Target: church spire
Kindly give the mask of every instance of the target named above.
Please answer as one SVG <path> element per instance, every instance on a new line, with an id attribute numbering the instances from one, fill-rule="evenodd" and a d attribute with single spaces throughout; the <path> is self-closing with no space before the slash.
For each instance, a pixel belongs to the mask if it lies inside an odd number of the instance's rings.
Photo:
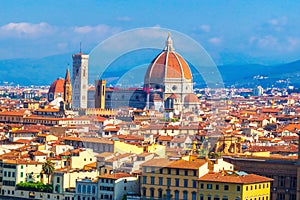
<path id="1" fill-rule="evenodd" d="M 70 76 L 69 65 L 66 71 L 64 86 L 64 102 L 67 110 L 70 110 L 72 107 L 72 88 Z"/>
<path id="2" fill-rule="evenodd" d="M 65 80 L 65 82 L 69 82 L 67 83 L 71 82 L 70 76 L 69 65 L 66 71 Z"/>
<path id="3" fill-rule="evenodd" d="M 173 42 L 170 35 L 171 35 L 169 31 L 168 33 L 168 37 L 166 41 L 166 46 L 164 50 L 169 51 L 174 51 L 173 44 Z"/>

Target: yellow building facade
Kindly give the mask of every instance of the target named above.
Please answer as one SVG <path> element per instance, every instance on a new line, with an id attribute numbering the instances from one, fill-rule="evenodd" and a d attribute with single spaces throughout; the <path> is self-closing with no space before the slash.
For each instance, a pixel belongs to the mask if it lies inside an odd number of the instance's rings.
<path id="1" fill-rule="evenodd" d="M 129 153 L 141 154 L 146 152 L 149 153 L 155 153 L 161 158 L 165 158 L 166 156 L 166 147 L 163 145 L 154 144 L 148 145 L 143 145 L 145 146 L 140 145 L 132 144 L 121 141 L 114 141 L 114 152 L 122 154 Z"/>
<path id="2" fill-rule="evenodd" d="M 184 200 L 270 200 L 270 184 L 273 179 L 253 174 L 248 174 L 244 172 L 239 172 L 233 171 L 234 167 L 233 165 L 221 159 L 185 159 L 186 160 L 181 159 L 172 161 L 167 159 L 153 159 L 144 163 L 142 166 L 142 174 L 140 179 L 141 199 L 161 199 Z"/>
<path id="3" fill-rule="evenodd" d="M 244 172 L 223 171 L 216 173 L 209 173 L 199 178 L 199 200 L 260 200 L 270 200 L 270 184 L 272 179 L 265 177 L 253 174 L 248 174 Z"/>
<path id="4" fill-rule="evenodd" d="M 208 173 L 208 163 L 204 160 L 192 161 L 192 162 L 184 160 L 169 161 L 168 159 L 153 159 L 143 164 L 142 170 L 141 183 L 141 193 L 142 199 L 176 199 L 197 200 L 198 186 L 198 178 L 204 174 Z"/>

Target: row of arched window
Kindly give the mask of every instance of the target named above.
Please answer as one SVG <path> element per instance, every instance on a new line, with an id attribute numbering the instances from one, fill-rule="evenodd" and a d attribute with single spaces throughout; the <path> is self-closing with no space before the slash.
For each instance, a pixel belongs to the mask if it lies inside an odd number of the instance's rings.
<path id="1" fill-rule="evenodd" d="M 95 194 L 96 192 L 96 186 L 86 185 L 84 185 L 78 184 L 77 191 L 77 193 L 82 193 L 86 194 L 84 193 L 91 194 Z"/>

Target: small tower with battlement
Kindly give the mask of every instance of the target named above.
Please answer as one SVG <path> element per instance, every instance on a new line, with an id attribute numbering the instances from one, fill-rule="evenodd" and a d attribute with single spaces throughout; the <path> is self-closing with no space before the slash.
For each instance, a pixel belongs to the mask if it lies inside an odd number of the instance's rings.
<path id="1" fill-rule="evenodd" d="M 104 109 L 105 107 L 105 102 L 106 86 L 106 80 L 96 80 L 95 83 L 96 88 L 95 97 L 95 108 L 99 108 Z"/>

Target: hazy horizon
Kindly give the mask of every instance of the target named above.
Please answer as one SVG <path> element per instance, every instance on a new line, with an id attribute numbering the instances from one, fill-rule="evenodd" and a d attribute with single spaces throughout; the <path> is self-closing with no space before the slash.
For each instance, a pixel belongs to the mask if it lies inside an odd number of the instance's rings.
<path id="1" fill-rule="evenodd" d="M 222 1 L 212 0 L 199 1 L 193 0 L 188 2 L 177 0 L 171 2 L 156 1 L 128 1 L 124 2 L 114 1 L 103 1 L 89 0 L 84 2 L 67 0 L 59 2 L 47 0 L 41 1 L 30 0 L 24 1 L 1 1 L 0 36 L 1 45 L 0 50 L 0 60 L 19 58 L 39 58 L 56 55 L 78 52 L 80 41 L 82 45 L 82 50 L 88 53 L 100 43 L 114 34 L 137 28 L 152 27 L 169 28 L 184 33 L 202 45 L 213 59 L 217 65 L 230 64 L 243 64 L 247 63 L 270 64 L 275 64 L 291 62 L 300 59 L 300 25 L 298 8 L 300 7 L 300 2 L 294 1 L 287 2 L 278 0 L 272 1 Z"/>

